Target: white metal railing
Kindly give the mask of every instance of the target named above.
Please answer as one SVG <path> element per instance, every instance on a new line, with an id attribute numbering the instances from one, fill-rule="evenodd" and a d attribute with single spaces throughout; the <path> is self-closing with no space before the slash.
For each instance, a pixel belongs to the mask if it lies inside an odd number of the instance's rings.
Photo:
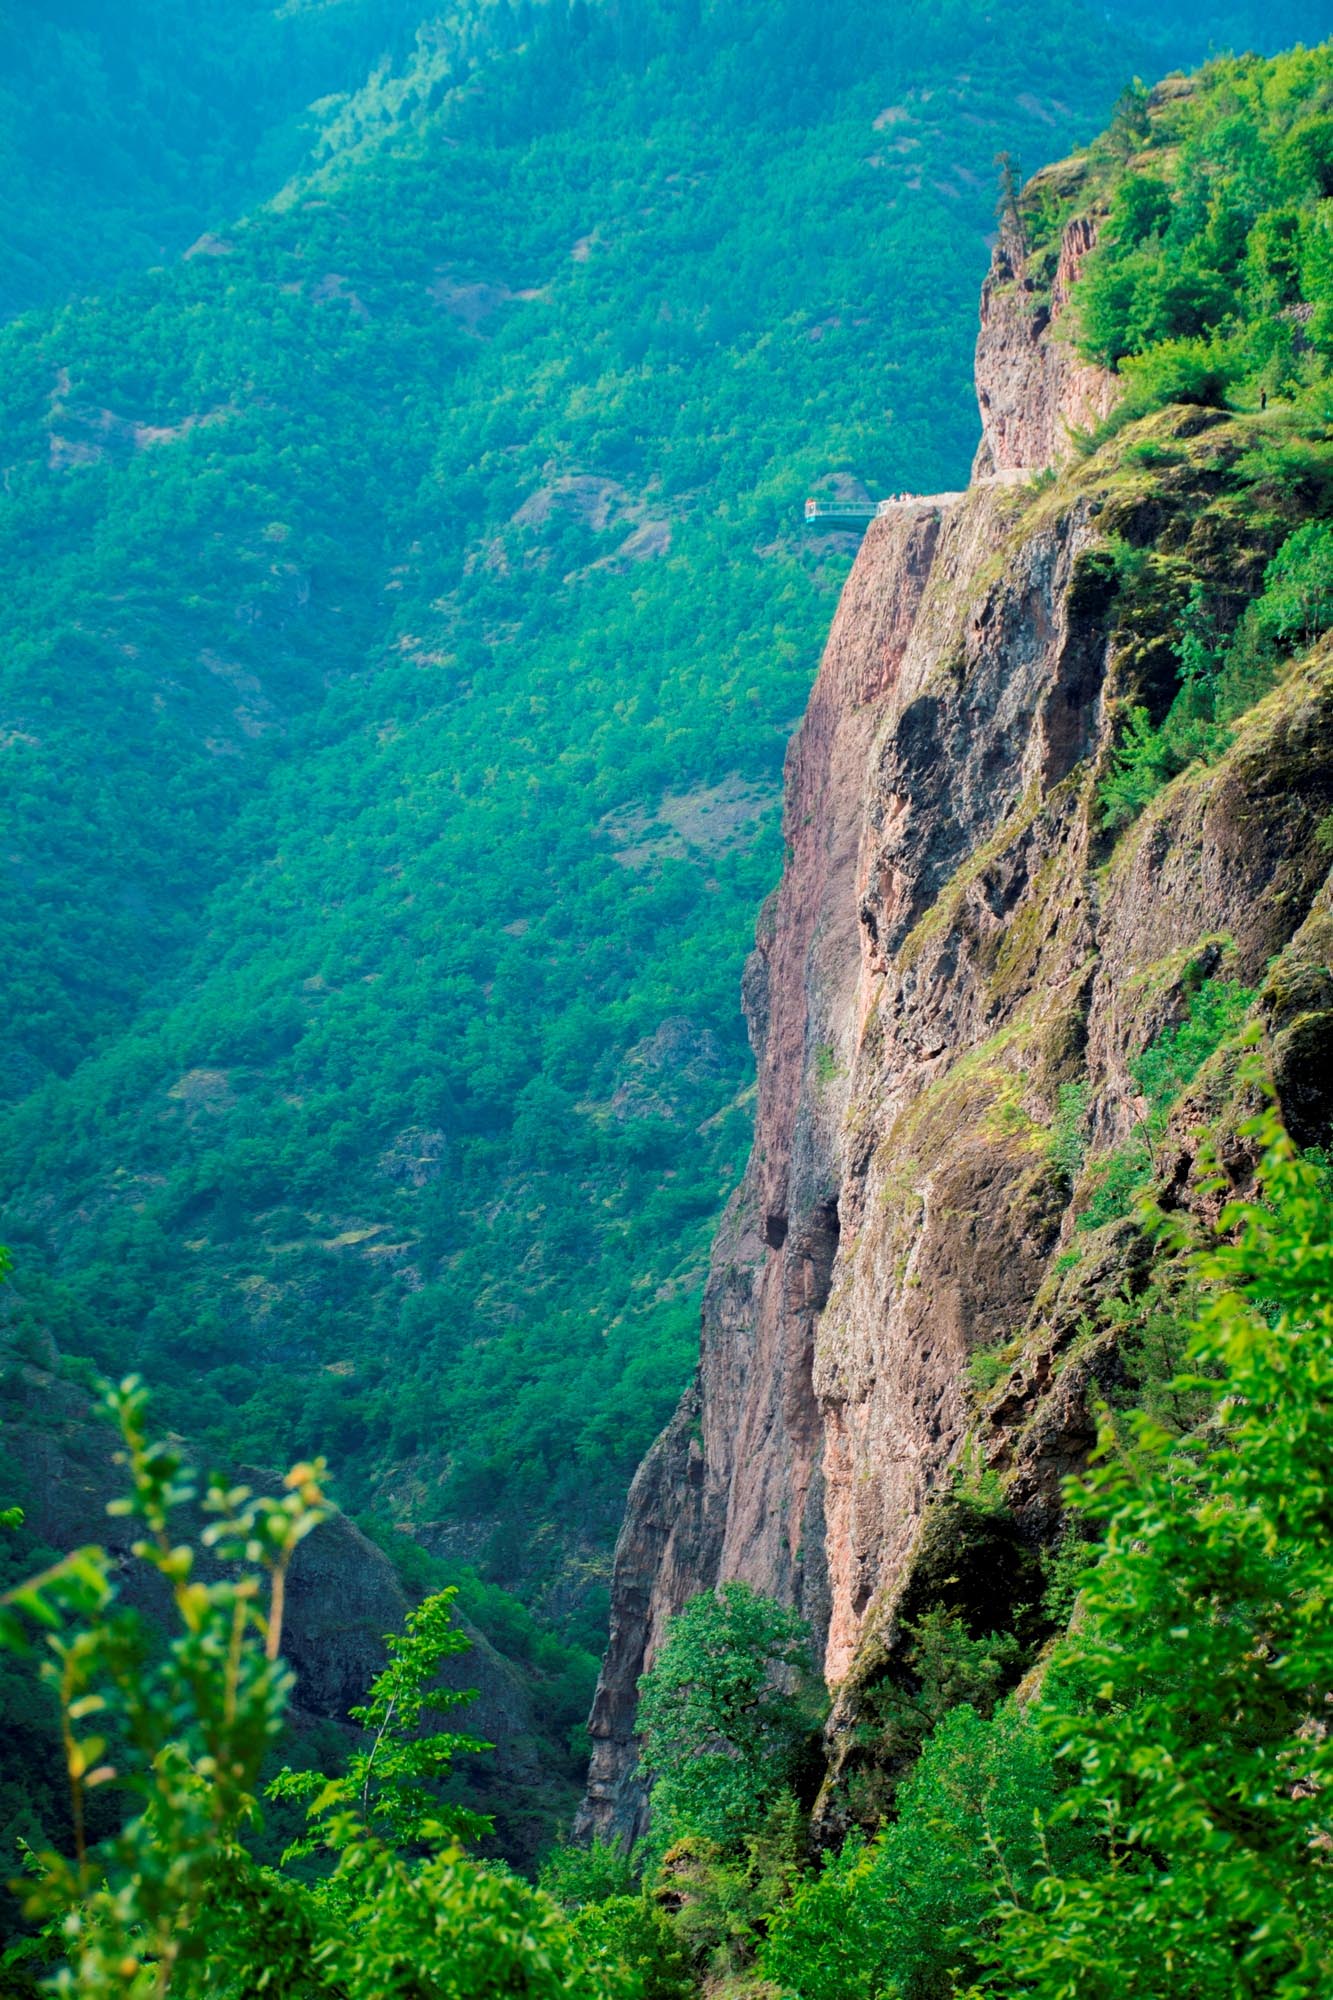
<path id="1" fill-rule="evenodd" d="M 866 521 L 876 518 L 884 503 L 819 501 L 812 498 L 805 501 L 804 516 L 807 521 L 837 519 L 841 520 Z"/>
<path id="2" fill-rule="evenodd" d="M 958 491 L 931 495 L 899 493 L 879 501 L 836 501 L 807 498 L 804 504 L 804 518 L 807 523 L 826 521 L 831 522 L 866 523 L 901 507 L 917 508 L 932 507 L 939 508 L 952 503 L 962 497 Z M 982 480 L 980 484 L 1009 483 L 1016 475 L 1007 472 L 997 476 L 996 480 Z M 1025 473 L 1018 477 L 1031 477 Z"/>

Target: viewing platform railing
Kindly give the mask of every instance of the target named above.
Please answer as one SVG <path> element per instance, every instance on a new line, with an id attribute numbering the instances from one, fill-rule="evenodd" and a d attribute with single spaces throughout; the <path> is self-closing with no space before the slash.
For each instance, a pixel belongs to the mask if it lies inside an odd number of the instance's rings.
<path id="1" fill-rule="evenodd" d="M 804 502 L 804 519 L 807 524 L 850 525 L 864 525 L 900 508 L 917 509 L 948 506 L 963 497 L 958 491 L 931 495 L 907 493 L 896 494 L 879 501 L 843 501 L 809 498 Z M 1010 483 L 1017 477 L 1026 478 L 1027 474 L 1015 475 L 1007 472 L 998 476 L 997 481 L 983 480 L 979 484 Z"/>
<path id="2" fill-rule="evenodd" d="M 822 501 L 808 498 L 805 503 L 804 517 L 807 522 L 830 521 L 866 522 L 877 517 L 883 506 L 892 503 Z"/>

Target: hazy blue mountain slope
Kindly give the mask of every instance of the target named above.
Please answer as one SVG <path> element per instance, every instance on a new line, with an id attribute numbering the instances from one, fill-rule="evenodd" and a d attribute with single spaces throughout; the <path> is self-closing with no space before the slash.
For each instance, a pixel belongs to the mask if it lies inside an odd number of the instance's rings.
<path id="1" fill-rule="evenodd" d="M 414 0 L 97 0 L 10 0 L 0 16 L 0 160 L 7 197 L 0 232 L 0 316 L 97 287 L 127 270 L 174 258 L 203 230 L 275 191 L 302 162 L 321 122 L 311 105 L 359 89 L 372 66 L 407 56 L 420 16 Z"/>
<path id="2" fill-rule="evenodd" d="M 1197 36 L 1200 51 L 1207 54 L 1251 51 L 1267 55 L 1299 44 L 1312 48 L 1333 31 L 1333 10 L 1325 0 L 1271 0 L 1271 4 L 1260 4 L 1260 0 L 1174 0 L 1169 10 L 1152 5 L 1150 0 L 1117 0 L 1112 11 L 1117 19 L 1161 48 L 1170 61 L 1177 60 L 1181 35 Z"/>
<path id="3" fill-rule="evenodd" d="M 472 0 L 433 9 L 416 0 L 117 0 L 13 0 L 0 17 L 0 161 L 8 196 L 0 231 L 0 317 L 94 290 L 128 272 L 174 258 L 199 235 L 275 194 L 305 165 L 399 133 L 404 123 L 435 118 L 443 97 L 498 51 L 519 46 L 545 14 L 563 12 L 562 0 Z M 1220 8 L 1202 0 L 1175 0 L 1165 13 L 1138 0 L 1115 0 L 1105 16 L 1130 31 L 1154 67 L 1215 46 L 1268 49 L 1321 38 L 1333 24 L 1324 0 L 1234 0 Z M 621 56 L 640 63 L 664 43 L 676 47 L 728 26 L 725 7 L 691 1 L 646 9 L 590 0 L 571 11 L 576 31 L 610 22 Z M 812 9 L 803 28 L 818 59 L 863 32 L 854 9 L 837 18 Z M 789 25 L 779 13 L 777 33 L 789 41 Z"/>

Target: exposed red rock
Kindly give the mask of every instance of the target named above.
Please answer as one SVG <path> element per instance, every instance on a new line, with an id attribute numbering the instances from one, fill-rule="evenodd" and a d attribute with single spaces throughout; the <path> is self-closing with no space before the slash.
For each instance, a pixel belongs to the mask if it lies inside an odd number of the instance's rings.
<path id="1" fill-rule="evenodd" d="M 1057 265 L 1047 296 L 1043 296 L 1030 270 L 1022 243 L 1008 230 L 998 245 L 981 296 L 981 324 L 976 357 L 976 381 L 983 431 L 975 468 L 976 476 L 1018 469 L 1035 471 L 1069 454 L 1071 432 L 1091 429 L 1108 415 L 1116 397 L 1115 375 L 1078 357 L 1066 313 L 1070 293 L 1096 237 L 1096 218 L 1079 214 L 1066 225 L 1061 238 Z"/>

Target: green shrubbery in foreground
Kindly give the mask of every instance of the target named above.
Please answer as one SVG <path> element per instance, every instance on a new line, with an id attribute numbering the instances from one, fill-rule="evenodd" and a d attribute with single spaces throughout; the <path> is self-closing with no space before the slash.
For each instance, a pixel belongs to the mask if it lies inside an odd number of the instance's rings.
<path id="1" fill-rule="evenodd" d="M 465 1644 L 450 1623 L 448 1591 L 425 1601 L 390 1645 L 390 1662 L 355 1715 L 366 1737 L 339 1778 L 284 1772 L 268 1795 L 307 1798 L 308 1830 L 272 1869 L 255 1863 L 244 1842 L 259 1817 L 259 1767 L 280 1731 L 293 1677 L 279 1656 L 285 1573 L 294 1547 L 327 1516 L 320 1464 L 294 1468 L 282 1500 L 212 1484 L 201 1503 L 212 1519 L 201 1541 L 229 1565 L 221 1581 L 200 1581 L 197 1548 L 176 1539 L 179 1509 L 196 1487 L 176 1452 L 146 1431 L 144 1390 L 131 1380 L 107 1398 L 124 1438 L 131 1493 L 118 1507 L 143 1525 L 135 1551 L 168 1588 L 174 1616 L 164 1648 L 119 1603 L 114 1563 L 101 1548 L 82 1548 L 4 1598 L 0 1640 L 22 1652 L 44 1628 L 47 1648 L 40 1671 L 59 1697 L 74 1853 L 33 1856 L 26 1912 L 45 1929 L 7 1953 L 0 1973 L 25 1991 L 24 1974 L 55 1962 L 48 1990 L 130 2000 L 166 1995 L 408 1995 L 478 1996 L 517 1990 L 536 1997 L 585 1990 L 630 1996 L 637 1982 L 593 1940 L 579 1941 L 554 1904 L 508 1872 L 466 1859 L 459 1844 L 485 1824 L 437 1795 L 455 1752 L 485 1747 L 454 1733 L 422 1733 L 422 1716 L 466 1698 L 429 1689 L 442 1659 Z M 127 1810 L 116 1834 L 94 1845 L 86 1839 L 87 1800 L 106 1786 L 123 1793 Z"/>
<path id="2" fill-rule="evenodd" d="M 33 1859 L 27 1911 L 47 1929 L 9 1955 L 11 1981 L 55 1963 L 50 1990 L 91 1996 L 394 1995 L 586 1994 L 680 2000 L 707 1977 L 803 2000 L 931 2000 L 954 1993 L 1056 2000 L 1293 2000 L 1327 1992 L 1333 1976 L 1333 1885 L 1327 1813 L 1333 1750 L 1322 1725 L 1333 1665 L 1333 1209 L 1327 1177 L 1266 1120 L 1260 1197 L 1225 1208 L 1216 1245 L 1189 1253 L 1199 1305 L 1187 1345 L 1187 1386 L 1205 1415 L 1183 1436 L 1140 1414 L 1104 1431 L 1096 1468 L 1070 1497 L 1102 1551 L 1084 1578 L 1080 1616 L 1025 1702 L 1012 1697 L 988 1721 L 963 1704 L 939 1721 L 885 1828 L 810 1870 L 800 1760 L 813 1718 L 799 1691 L 805 1637 L 792 1617 L 739 1585 L 686 1607 L 644 1684 L 645 1747 L 668 1811 L 645 1881 L 608 1849 L 555 1855 L 538 1890 L 461 1851 L 470 1826 L 436 1796 L 460 1737 L 417 1734 L 435 1665 L 453 1646 L 445 1599 L 421 1607 L 360 1714 L 367 1739 L 339 1779 L 284 1778 L 272 1791 L 308 1795 L 309 1833 L 273 1868 L 249 1856 L 260 1761 L 279 1729 L 291 1679 L 276 1652 L 286 1562 L 325 1509 L 319 1466 L 296 1468 L 281 1501 L 213 1488 L 205 1538 L 231 1565 L 223 1581 L 200 1581 L 192 1547 L 173 1539 L 173 1512 L 191 1484 L 173 1451 L 148 1439 L 140 1388 L 116 1391 L 143 1560 L 160 1573 L 176 1609 L 169 1645 L 150 1655 L 101 1549 L 82 1549 L 4 1599 L 4 1643 L 25 1651 L 44 1627 L 43 1672 L 59 1697 L 74 1828 L 92 1791 L 119 1790 L 126 1815 L 112 1839 Z"/>
<path id="3" fill-rule="evenodd" d="M 1261 1199 L 1225 1209 L 1216 1246 L 1190 1254 L 1196 1317 L 1179 1330 L 1187 1358 L 1181 1400 L 1202 1415 L 1183 1435 L 1142 1413 L 1104 1430 L 1096 1468 L 1069 1496 L 1091 1537 L 1076 1628 L 1047 1662 L 1038 1693 L 1008 1699 L 988 1721 L 964 1703 L 940 1720 L 879 1835 L 852 1839 L 817 1871 L 783 1860 L 792 1838 L 770 1799 L 729 1842 L 707 1841 L 679 1815 L 647 1895 L 672 1907 L 697 1972 L 801 2000 L 931 2000 L 962 1994 L 1061 2000 L 1211 2000 L 1324 1994 L 1333 1975 L 1333 1888 L 1324 1809 L 1333 1750 L 1319 1731 L 1333 1664 L 1328 1618 L 1333 1569 L 1328 1468 L 1333 1445 L 1333 1210 L 1325 1174 L 1266 1122 Z M 777 1887 L 773 1901 L 756 1904 L 756 1883 Z M 722 1747 L 701 1733 L 696 1753 Z M 652 1678 L 668 1670 L 670 1639 Z"/>

